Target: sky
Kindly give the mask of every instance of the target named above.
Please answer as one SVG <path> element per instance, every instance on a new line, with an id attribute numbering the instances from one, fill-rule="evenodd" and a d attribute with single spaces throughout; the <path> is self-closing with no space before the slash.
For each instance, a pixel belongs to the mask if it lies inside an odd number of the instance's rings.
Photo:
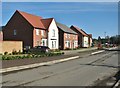
<path id="1" fill-rule="evenodd" d="M 119 2 L 119 0 L 20 0 L 19 2 Z M 19 1 L 17 0 L 2 0 L 2 2 L 17 2 Z"/>
<path id="2" fill-rule="evenodd" d="M 93 38 L 98 38 L 98 36 L 105 37 L 105 33 L 106 31 L 106 35 L 112 36 L 118 34 L 118 3 L 116 2 L 2 2 L 2 25 L 4 26 L 8 21 L 17 9 L 18 10 L 22 11 L 36 15 L 41 16 L 44 18 L 51 18 L 51 17 L 55 18 L 56 21 L 64 24 L 68 26 L 69 27 L 72 25 L 78 26 L 78 27 L 83 29 L 85 32 L 90 33 L 93 35 Z"/>

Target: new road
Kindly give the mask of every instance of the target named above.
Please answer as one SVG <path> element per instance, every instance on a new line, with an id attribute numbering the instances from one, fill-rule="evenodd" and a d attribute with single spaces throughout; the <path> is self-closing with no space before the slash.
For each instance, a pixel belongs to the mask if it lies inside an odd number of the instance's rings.
<path id="1" fill-rule="evenodd" d="M 18 71 L 7 73 L 2 75 L 2 83 L 1 81 L 2 86 L 92 86 L 96 84 L 97 82 L 98 81 L 103 80 L 108 77 L 113 76 L 118 70 L 118 52 L 116 51 L 105 51 L 98 54 L 92 55 L 89 54 L 85 52 L 84 51 L 84 56 L 80 54 L 79 55 L 80 57 L 76 59 L 60 63 L 48 65 L 43 66 L 30 69 L 22 70 L 23 71 Z M 94 52 L 90 52 L 92 53 Z M 86 56 L 85 54 L 86 53 Z"/>

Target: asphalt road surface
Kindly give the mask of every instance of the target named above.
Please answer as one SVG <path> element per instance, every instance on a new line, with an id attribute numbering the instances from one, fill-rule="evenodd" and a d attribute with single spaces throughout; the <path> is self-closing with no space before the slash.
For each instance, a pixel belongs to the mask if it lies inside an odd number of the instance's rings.
<path id="1" fill-rule="evenodd" d="M 2 79 L 2 80 L 1 84 L 4 86 L 90 86 L 94 85 L 94 84 L 97 80 L 101 80 L 105 78 L 110 76 L 116 72 L 117 72 L 118 60 L 118 52 L 116 51 L 105 51 L 105 52 L 95 55 L 87 55 L 83 56 L 78 59 L 73 60 L 61 63 L 49 65 L 50 66 L 44 66 L 36 68 L 20 71 L 10 73 L 6 74 L 3 74 Z"/>

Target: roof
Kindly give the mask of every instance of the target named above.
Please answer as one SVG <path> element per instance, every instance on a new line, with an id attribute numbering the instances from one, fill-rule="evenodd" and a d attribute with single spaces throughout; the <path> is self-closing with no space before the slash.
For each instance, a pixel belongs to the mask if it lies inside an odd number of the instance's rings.
<path id="1" fill-rule="evenodd" d="M 88 34 L 84 31 L 76 26 L 72 26 L 74 25 L 70 26 L 73 27 L 83 35 L 86 36 L 88 36 Z"/>
<path id="2" fill-rule="evenodd" d="M 36 28 L 40 28 L 45 29 L 45 28 L 41 20 L 42 18 L 42 17 L 31 14 L 24 12 L 16 10 L 18 11 L 16 12 L 19 12 L 31 25 Z"/>
<path id="3" fill-rule="evenodd" d="M 41 20 L 45 28 L 48 29 L 48 28 L 51 23 L 53 19 L 54 18 L 46 18 L 48 19 L 43 19 Z"/>
<path id="4" fill-rule="evenodd" d="M 78 33 L 75 32 L 71 29 L 65 25 L 60 23 L 56 22 L 57 27 L 61 29 L 63 31 L 67 33 L 76 34 Z"/>
<path id="5" fill-rule="evenodd" d="M 92 38 L 92 34 L 88 34 L 88 36 Z"/>

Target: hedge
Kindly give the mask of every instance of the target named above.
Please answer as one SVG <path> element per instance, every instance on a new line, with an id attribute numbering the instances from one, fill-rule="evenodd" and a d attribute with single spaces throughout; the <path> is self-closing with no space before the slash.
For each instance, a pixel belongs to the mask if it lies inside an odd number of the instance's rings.
<path id="1" fill-rule="evenodd" d="M 46 56 L 47 57 L 51 56 L 55 56 L 64 54 L 64 52 L 51 52 L 53 53 L 48 53 L 34 54 L 27 54 L 23 55 L 25 54 L 19 55 L 2 55 L 2 60 L 10 60 L 21 59 L 28 58 L 28 59 L 32 58 L 36 58 L 45 57 Z"/>

